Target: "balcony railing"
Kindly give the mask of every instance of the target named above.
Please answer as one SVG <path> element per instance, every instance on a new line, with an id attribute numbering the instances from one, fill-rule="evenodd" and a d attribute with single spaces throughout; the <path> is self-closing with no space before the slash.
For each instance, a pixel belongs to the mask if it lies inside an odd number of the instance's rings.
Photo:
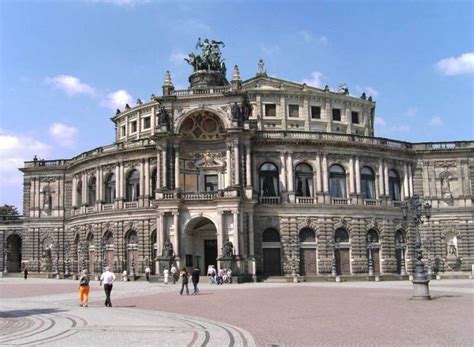
<path id="1" fill-rule="evenodd" d="M 198 192 L 188 193 L 186 192 L 181 194 L 182 200 L 193 201 L 208 200 L 212 200 L 218 196 L 218 192 Z"/>
<path id="2" fill-rule="evenodd" d="M 392 205 L 395 207 L 401 207 L 403 202 L 401 201 L 392 201 Z"/>
<path id="3" fill-rule="evenodd" d="M 263 204 L 280 204 L 281 198 L 279 196 L 275 197 L 268 197 L 260 196 L 259 198 L 259 202 Z"/>
<path id="4" fill-rule="evenodd" d="M 316 202 L 316 198 L 314 197 L 296 197 L 296 204 L 314 204 Z"/>
<path id="5" fill-rule="evenodd" d="M 364 205 L 369 206 L 380 206 L 381 204 L 381 200 L 375 199 L 365 199 L 364 201 Z"/>
<path id="6" fill-rule="evenodd" d="M 336 198 L 332 197 L 331 200 L 332 204 L 337 205 L 348 205 L 350 204 L 350 200 L 347 198 Z"/>
<path id="7" fill-rule="evenodd" d="M 87 206 L 86 209 L 86 213 L 91 213 L 95 211 L 95 206 Z"/>
<path id="8" fill-rule="evenodd" d="M 138 208 L 138 202 L 136 201 L 132 201 L 134 202 L 126 202 L 124 203 L 124 207 L 127 209 L 134 208 Z"/>
<path id="9" fill-rule="evenodd" d="M 102 205 L 102 210 L 105 211 L 110 211 L 114 209 L 114 204 L 110 203 L 112 204 L 106 204 Z"/>

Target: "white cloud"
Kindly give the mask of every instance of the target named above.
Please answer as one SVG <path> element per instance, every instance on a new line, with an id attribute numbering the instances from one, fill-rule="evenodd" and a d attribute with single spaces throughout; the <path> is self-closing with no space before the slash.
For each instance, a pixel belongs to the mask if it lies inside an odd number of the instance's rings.
<path id="1" fill-rule="evenodd" d="M 82 83 L 79 78 L 69 75 L 59 75 L 54 77 L 47 77 L 45 80 L 46 83 L 53 86 L 53 87 L 61 90 L 70 96 L 78 94 L 82 94 L 95 95 L 95 89 L 86 83 Z"/>
<path id="2" fill-rule="evenodd" d="M 323 88 L 323 80 L 325 79 L 324 75 L 321 72 L 315 71 L 311 73 L 311 77 L 302 81 L 302 83 L 306 83 L 309 86 L 320 88 Z"/>
<path id="3" fill-rule="evenodd" d="M 305 30 L 301 30 L 300 32 L 299 30 L 299 35 L 301 35 L 301 36 L 306 43 L 308 43 L 312 41 L 313 39 L 312 34 L 309 32 Z"/>
<path id="4" fill-rule="evenodd" d="M 123 7 L 133 7 L 137 5 L 145 4 L 150 3 L 150 0 L 85 0 L 88 2 L 95 3 L 99 3 L 110 4 Z"/>
<path id="5" fill-rule="evenodd" d="M 451 57 L 440 60 L 436 65 L 439 72 L 444 75 L 449 76 L 465 74 L 474 73 L 474 52 L 470 52 L 461 55 L 457 57 Z"/>
<path id="6" fill-rule="evenodd" d="M 68 148 L 72 148 L 76 144 L 78 132 L 77 128 L 61 123 L 54 123 L 49 127 L 49 132 L 53 139 L 59 144 L 64 147 Z"/>
<path id="7" fill-rule="evenodd" d="M 48 145 L 28 135 L 25 135 L 10 133 L 0 128 L 0 161 L 3 165 L 0 165 L 0 187 L 15 184 L 22 184 L 22 173 L 17 169 L 24 166 L 24 161 L 32 160 L 35 154 L 40 158 L 47 157 L 51 152 L 51 146 Z"/>
<path id="8" fill-rule="evenodd" d="M 418 112 L 418 108 L 416 107 L 409 107 L 407 111 L 405 113 L 406 116 L 411 118 L 416 116 Z"/>
<path id="9" fill-rule="evenodd" d="M 270 56 L 274 54 L 279 52 L 280 50 L 280 49 L 279 45 L 275 45 L 277 44 L 269 46 L 267 45 L 261 45 L 261 49 L 262 53 L 268 56 Z"/>
<path id="10" fill-rule="evenodd" d="M 114 110 L 118 108 L 123 109 L 126 104 L 131 104 L 133 99 L 131 95 L 125 90 L 121 89 L 114 92 L 107 94 L 106 98 L 102 100 L 101 105 L 110 109 Z"/>
<path id="11" fill-rule="evenodd" d="M 429 125 L 432 126 L 442 126 L 443 124 L 443 122 L 441 118 L 439 117 L 434 117 L 430 120 Z"/>
<path id="12" fill-rule="evenodd" d="M 393 132 L 400 133 L 408 133 L 410 131 L 410 127 L 407 125 L 397 125 L 392 127 L 389 129 Z"/>
<path id="13" fill-rule="evenodd" d="M 174 53 L 170 55 L 170 61 L 176 64 L 179 64 L 184 62 L 184 58 L 188 58 L 188 55 L 183 53 Z"/>
<path id="14" fill-rule="evenodd" d="M 386 126 L 386 122 L 384 118 L 380 117 L 377 116 L 375 119 L 375 125 L 380 125 L 378 126 L 384 127 Z"/>
<path id="15" fill-rule="evenodd" d="M 322 35 L 319 39 L 320 44 L 325 46 L 326 45 L 328 44 L 328 39 L 327 37 L 323 35 L 323 37 Z"/>

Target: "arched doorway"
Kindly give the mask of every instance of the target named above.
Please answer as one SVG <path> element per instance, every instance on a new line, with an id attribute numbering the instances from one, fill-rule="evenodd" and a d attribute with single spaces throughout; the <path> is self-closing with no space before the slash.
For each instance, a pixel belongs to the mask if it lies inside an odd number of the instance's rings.
<path id="1" fill-rule="evenodd" d="M 94 237 L 93 233 L 89 233 L 87 237 L 88 253 L 88 270 L 90 274 L 96 273 L 95 272 L 96 248 L 94 244 Z"/>
<path id="2" fill-rule="evenodd" d="M 133 230 L 131 230 L 127 233 L 126 238 L 126 244 L 127 242 L 126 251 L 127 272 L 131 274 L 136 272 L 138 259 L 138 238 L 137 233 Z"/>
<path id="3" fill-rule="evenodd" d="M 379 235 L 377 231 L 373 229 L 370 229 L 367 234 L 366 240 L 367 242 L 367 252 L 368 264 L 369 270 L 368 268 L 369 275 L 371 275 L 370 262 L 371 260 L 373 263 L 373 271 L 375 275 L 379 275 L 381 271 L 380 266 L 380 250 Z"/>
<path id="4" fill-rule="evenodd" d="M 109 267 L 111 272 L 115 271 L 114 270 L 114 241 L 112 233 L 109 230 L 104 236 L 104 243 L 105 247 L 104 252 L 104 256 L 103 254 L 105 266 Z"/>
<path id="5" fill-rule="evenodd" d="M 42 272 L 51 272 L 52 270 L 52 251 L 53 245 L 52 240 L 48 237 L 43 240 L 42 247 L 41 271 Z"/>
<path id="6" fill-rule="evenodd" d="M 156 273 L 156 259 L 158 255 L 158 251 L 157 246 L 158 248 L 157 239 L 157 233 L 155 229 L 151 234 L 150 240 L 151 240 L 150 244 L 151 248 L 150 250 L 151 260 L 150 265 L 151 263 L 151 272 L 154 276 Z"/>
<path id="7" fill-rule="evenodd" d="M 280 234 L 276 229 L 270 228 L 265 230 L 262 236 L 263 263 L 263 274 L 269 276 L 281 276 L 281 247 Z"/>
<path id="8" fill-rule="evenodd" d="M 301 229 L 299 234 L 300 252 L 300 275 L 317 275 L 317 263 L 316 242 L 316 238 L 314 230 L 308 227 Z"/>
<path id="9" fill-rule="evenodd" d="M 7 238 L 6 242 L 7 246 L 6 250 L 8 262 L 7 260 L 7 266 L 8 272 L 21 272 L 21 259 L 22 255 L 21 252 L 22 242 L 20 236 L 16 234 L 12 234 Z"/>
<path id="10" fill-rule="evenodd" d="M 343 228 L 338 228 L 335 233 L 335 251 L 336 273 L 338 275 L 350 275 L 350 243 L 348 231 Z"/>
<path id="11" fill-rule="evenodd" d="M 217 270 L 218 268 L 218 264 L 217 260 L 218 256 L 217 235 L 217 229 L 214 223 L 209 219 L 205 217 L 197 217 L 188 222 L 185 232 L 185 242 L 184 249 L 185 259 L 182 259 L 181 265 L 190 268 L 197 265 L 201 270 L 201 274 L 205 274 L 209 265 L 214 265 Z"/>

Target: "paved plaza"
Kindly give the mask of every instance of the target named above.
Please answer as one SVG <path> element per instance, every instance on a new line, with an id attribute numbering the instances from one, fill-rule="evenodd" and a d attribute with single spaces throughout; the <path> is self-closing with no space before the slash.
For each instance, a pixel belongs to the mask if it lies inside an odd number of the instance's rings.
<path id="1" fill-rule="evenodd" d="M 425 302 L 409 300 L 411 293 L 411 283 L 407 281 L 400 282 L 290 283 L 255 283 L 218 286 L 201 283 L 201 295 L 178 295 L 179 285 L 138 282 L 116 282 L 112 294 L 113 308 L 104 307 L 104 294 L 97 282 L 92 282 L 89 308 L 79 307 L 76 281 L 62 280 L 3 278 L 0 282 L 0 345 L 130 345 L 189 346 L 260 346 L 279 345 L 284 346 L 321 345 L 468 345 L 474 345 L 474 280 L 444 280 L 431 282 L 432 301 Z"/>

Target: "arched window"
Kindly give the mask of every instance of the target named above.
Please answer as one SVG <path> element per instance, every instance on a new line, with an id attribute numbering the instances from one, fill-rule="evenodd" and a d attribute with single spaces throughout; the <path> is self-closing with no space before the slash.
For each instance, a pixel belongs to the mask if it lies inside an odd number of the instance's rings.
<path id="1" fill-rule="evenodd" d="M 368 167 L 363 167 L 361 171 L 361 191 L 365 199 L 375 199 L 375 177 L 373 171 Z"/>
<path id="2" fill-rule="evenodd" d="M 296 196 L 313 196 L 313 173 L 312 169 L 307 163 L 301 163 L 296 166 L 295 172 L 296 188 Z"/>
<path id="3" fill-rule="evenodd" d="M 157 188 L 157 170 L 156 168 L 152 171 L 151 178 L 151 188 L 150 197 L 151 199 L 155 199 L 155 192 Z"/>
<path id="4" fill-rule="evenodd" d="M 113 234 L 109 231 L 103 236 L 104 244 L 107 246 L 113 246 L 114 244 Z"/>
<path id="5" fill-rule="evenodd" d="M 335 164 L 330 167 L 329 174 L 329 187 L 331 196 L 335 198 L 346 198 L 346 176 L 344 168 L 342 166 Z"/>
<path id="6" fill-rule="evenodd" d="M 139 188 L 139 183 L 140 175 L 138 171 L 136 170 L 132 170 L 128 175 L 126 182 L 126 201 L 136 201 L 138 200 Z"/>
<path id="7" fill-rule="evenodd" d="M 336 230 L 335 235 L 335 242 L 338 243 L 345 242 L 349 242 L 349 235 L 347 231 L 343 228 L 340 228 Z"/>
<path id="8" fill-rule="evenodd" d="M 94 234 L 91 232 L 90 232 L 87 237 L 87 241 L 90 247 L 91 246 L 94 244 Z"/>
<path id="9" fill-rule="evenodd" d="M 76 206 L 81 206 L 82 204 L 82 182 L 80 179 L 77 183 L 76 190 Z"/>
<path id="10" fill-rule="evenodd" d="M 389 182 L 389 192 L 390 198 L 394 201 L 399 201 L 401 200 L 400 193 L 400 178 L 398 174 L 395 170 L 391 169 L 389 172 L 388 178 Z"/>
<path id="11" fill-rule="evenodd" d="M 299 241 L 300 243 L 309 242 L 315 242 L 316 240 L 315 234 L 314 230 L 308 227 L 306 227 L 301 230 L 299 234 Z"/>
<path id="12" fill-rule="evenodd" d="M 274 164 L 270 163 L 264 163 L 260 168 L 259 174 L 260 184 L 260 196 L 279 196 L 278 172 L 278 168 Z"/>
<path id="13" fill-rule="evenodd" d="M 95 178 L 94 176 L 90 178 L 88 186 L 88 205 L 92 206 L 93 205 L 95 204 L 96 198 L 96 176 Z"/>
<path id="14" fill-rule="evenodd" d="M 262 236 L 262 242 L 280 242 L 280 235 L 278 231 L 272 228 L 270 228 L 265 230 Z"/>
<path id="15" fill-rule="evenodd" d="M 378 234 L 376 230 L 370 229 L 367 234 L 367 242 L 370 243 L 377 243 L 379 242 L 379 238 Z"/>
<path id="16" fill-rule="evenodd" d="M 126 238 L 127 240 L 127 245 L 137 245 L 138 243 L 138 238 L 137 234 L 134 230 L 130 230 L 132 231 L 129 231 Z"/>
<path id="17" fill-rule="evenodd" d="M 116 179 L 115 174 L 111 173 L 107 176 L 107 177 L 105 181 L 105 202 L 106 204 L 110 204 L 114 202 L 116 195 Z"/>
<path id="18" fill-rule="evenodd" d="M 395 247 L 398 248 L 402 248 L 405 243 L 405 238 L 404 233 L 400 230 L 398 230 L 395 235 Z"/>

